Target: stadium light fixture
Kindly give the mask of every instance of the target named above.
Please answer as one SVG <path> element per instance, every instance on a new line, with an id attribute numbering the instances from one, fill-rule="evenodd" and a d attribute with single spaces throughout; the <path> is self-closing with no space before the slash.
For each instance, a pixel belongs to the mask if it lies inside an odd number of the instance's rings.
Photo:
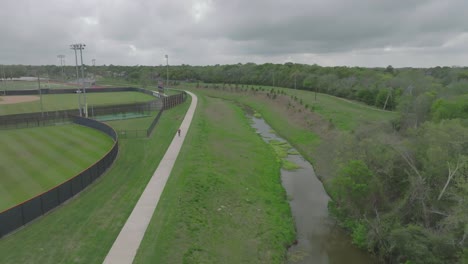
<path id="1" fill-rule="evenodd" d="M 61 69 L 62 73 L 62 78 L 64 83 L 65 83 L 64 70 L 64 61 L 65 55 L 57 55 L 57 58 L 61 59 L 60 60 Z"/>
<path id="2" fill-rule="evenodd" d="M 75 54 L 75 65 L 76 71 L 77 85 L 79 85 L 79 77 L 78 68 L 77 51 L 78 47 L 77 44 L 74 44 L 70 45 L 70 48 L 74 50 Z M 78 93 L 78 97 L 79 111 L 80 117 L 82 116 L 82 112 L 81 97 L 81 92 L 78 86 L 77 95 Z"/>
<path id="3" fill-rule="evenodd" d="M 81 66 L 82 82 L 82 86 L 84 98 L 84 111 L 85 117 L 88 117 L 87 105 L 86 90 L 85 83 L 84 68 L 82 51 L 86 46 L 85 44 L 79 43 L 77 44 L 73 44 L 72 43 L 71 48 L 75 50 L 75 56 L 76 54 L 76 50 L 80 50 Z M 77 69 L 77 76 L 78 74 L 78 67 Z"/>

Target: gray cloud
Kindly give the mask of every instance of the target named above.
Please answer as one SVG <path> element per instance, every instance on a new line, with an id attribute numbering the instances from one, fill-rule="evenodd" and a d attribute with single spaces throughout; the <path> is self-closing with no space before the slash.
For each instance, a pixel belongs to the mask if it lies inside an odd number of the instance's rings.
<path id="1" fill-rule="evenodd" d="M 77 42 L 86 42 L 85 59 L 89 64 L 92 58 L 96 58 L 98 64 L 157 65 L 165 63 L 164 54 L 169 54 L 170 64 L 214 64 L 254 62 L 258 63 L 269 62 L 282 63 L 286 61 L 324 65 L 397 66 L 466 65 L 468 46 L 468 17 L 464 14 L 468 7 L 468 2 L 461 0 L 409 0 L 405 1 L 345 0 L 293 0 L 257 0 L 253 1 L 239 0 L 228 1 L 212 0 L 155 0 L 87 0 L 81 1 L 59 0 L 3 0 L 0 9 L 0 64 L 57 64 L 56 54 L 67 54 L 67 64 L 73 63 L 74 56 L 68 45 Z"/>

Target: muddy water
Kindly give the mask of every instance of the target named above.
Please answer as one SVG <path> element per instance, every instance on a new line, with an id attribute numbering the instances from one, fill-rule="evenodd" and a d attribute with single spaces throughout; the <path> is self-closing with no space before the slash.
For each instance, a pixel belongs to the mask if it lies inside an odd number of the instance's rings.
<path id="1" fill-rule="evenodd" d="M 309 162 L 299 155 L 288 155 L 287 159 L 292 162 L 300 166 L 301 168 L 293 171 L 281 170 L 281 176 L 283 185 L 288 195 L 289 200 L 293 216 L 295 220 L 297 233 L 297 244 L 291 247 L 288 252 L 288 259 L 287 263 L 305 263 L 330 264 L 353 263 L 366 264 L 375 262 L 369 255 L 352 245 L 348 236 L 344 232 L 328 214 L 327 204 L 330 198 L 325 191 L 322 184 L 315 175 L 313 168 Z M 266 142 L 273 140 L 284 142 L 286 141 L 273 133 L 271 127 L 262 119 L 251 117 L 253 126 Z"/>

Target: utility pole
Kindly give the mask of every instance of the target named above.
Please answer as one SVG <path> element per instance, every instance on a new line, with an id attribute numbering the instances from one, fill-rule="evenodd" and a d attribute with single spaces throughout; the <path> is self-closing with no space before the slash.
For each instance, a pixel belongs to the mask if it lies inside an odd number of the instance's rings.
<path id="1" fill-rule="evenodd" d="M 6 95 L 6 82 L 5 71 L 5 67 L 6 66 L 2 65 L 3 76 L 2 83 L 4 86 L 4 95 Z"/>
<path id="2" fill-rule="evenodd" d="M 166 63 L 166 76 L 167 74 L 166 79 L 166 86 L 167 88 L 169 84 L 168 81 L 168 55 L 166 54 L 165 56 L 167 65 Z"/>
<path id="3" fill-rule="evenodd" d="M 38 73 L 36 71 L 38 83 L 38 89 L 40 97 L 40 102 L 41 114 L 42 118 L 44 116 L 43 112 L 43 108 L 42 93 L 40 85 L 40 78 Z"/>

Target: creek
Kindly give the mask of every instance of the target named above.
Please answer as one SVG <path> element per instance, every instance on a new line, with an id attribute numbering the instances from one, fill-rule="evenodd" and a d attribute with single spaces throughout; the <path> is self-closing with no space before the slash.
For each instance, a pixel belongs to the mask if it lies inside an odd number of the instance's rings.
<path id="1" fill-rule="evenodd" d="M 289 170 L 281 169 L 281 180 L 287 194 L 293 216 L 295 220 L 295 227 L 297 232 L 296 243 L 288 249 L 288 263 L 306 263 L 329 264 L 354 263 L 366 264 L 375 263 L 375 260 L 367 253 L 359 249 L 351 243 L 351 239 L 329 214 L 327 204 L 330 199 L 323 186 L 321 181 L 317 178 L 313 169 L 312 165 L 293 149 L 287 152 L 295 154 L 289 154 L 285 159 L 299 166 L 299 168 L 294 170 Z M 275 134 L 271 127 L 262 119 L 250 115 L 252 127 L 256 129 L 258 134 L 268 143 L 277 142 L 287 143 L 284 139 Z"/>

